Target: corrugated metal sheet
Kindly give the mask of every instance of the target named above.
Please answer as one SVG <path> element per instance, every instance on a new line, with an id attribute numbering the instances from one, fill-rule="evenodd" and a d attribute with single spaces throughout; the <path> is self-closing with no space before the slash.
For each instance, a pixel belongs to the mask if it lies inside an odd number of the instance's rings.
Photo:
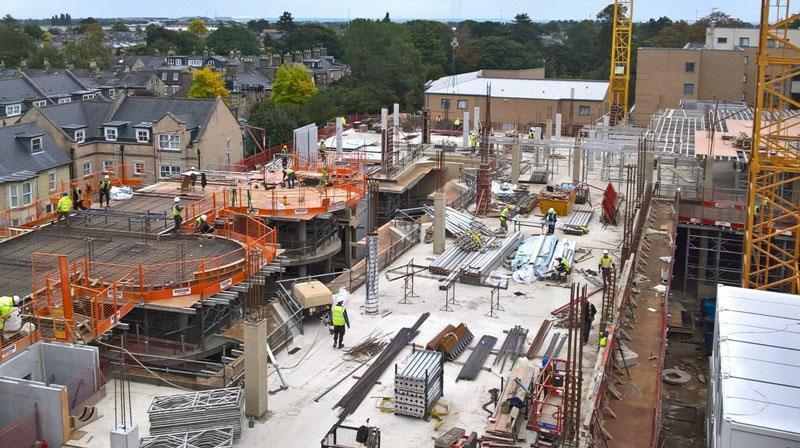
<path id="1" fill-rule="evenodd" d="M 722 418 L 739 424 L 781 431 L 800 436 L 800 345 L 800 296 L 752 290 L 720 285 L 718 288 L 714 362 L 718 362 L 720 387 L 717 399 L 721 400 Z"/>
<path id="2" fill-rule="evenodd" d="M 558 100 L 571 99 L 571 89 L 575 89 L 575 100 L 592 101 L 604 101 L 610 84 L 606 81 L 541 79 L 521 79 L 487 78 L 479 77 L 479 72 L 474 72 L 451 77 L 444 77 L 430 83 L 426 93 L 431 94 L 449 94 L 471 96 L 482 96 L 486 94 L 486 85 L 491 83 L 492 97 L 552 100 Z"/>

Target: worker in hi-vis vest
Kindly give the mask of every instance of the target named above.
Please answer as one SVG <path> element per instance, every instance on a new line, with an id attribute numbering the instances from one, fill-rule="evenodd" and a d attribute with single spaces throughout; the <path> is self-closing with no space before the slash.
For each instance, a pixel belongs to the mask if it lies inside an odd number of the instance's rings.
<path id="1" fill-rule="evenodd" d="M 182 223 L 183 218 L 182 217 L 182 212 L 183 208 L 180 204 L 180 197 L 175 197 L 173 205 L 171 211 L 174 222 L 173 235 L 176 235 L 180 233 L 180 227 Z"/>
<path id="2" fill-rule="evenodd" d="M 599 261 L 598 268 L 602 274 L 603 284 L 604 290 L 611 282 L 611 278 L 612 270 L 615 266 L 613 260 L 610 256 L 608 250 L 604 250 L 603 255 Z"/>
<path id="3" fill-rule="evenodd" d="M 508 226 L 507 222 L 509 218 L 510 211 L 513 210 L 514 206 L 508 203 L 501 211 L 499 217 L 501 227 L 504 231 L 508 232 Z"/>
<path id="4" fill-rule="evenodd" d="M 73 208 L 73 204 L 72 200 L 69 195 L 69 193 L 65 191 L 62 195 L 57 204 L 57 224 L 60 224 L 63 219 L 66 226 L 69 227 L 69 214 Z"/>
<path id="5" fill-rule="evenodd" d="M 110 194 L 111 184 L 109 175 L 104 175 L 103 179 L 101 180 L 99 185 L 100 197 L 100 206 L 102 209 L 104 200 L 107 208 L 110 204 Z"/>
<path id="6" fill-rule="evenodd" d="M 349 329 L 350 325 L 349 320 L 343 301 L 339 300 L 336 305 L 331 308 L 331 322 L 334 328 L 333 336 L 334 338 L 333 348 L 343 348 L 343 337 L 345 333 L 345 324 Z"/>
<path id="7" fill-rule="evenodd" d="M 5 327 L 5 322 L 9 317 L 13 308 L 21 303 L 21 300 L 19 296 L 4 296 L 0 298 L 0 332 L 2 332 Z"/>

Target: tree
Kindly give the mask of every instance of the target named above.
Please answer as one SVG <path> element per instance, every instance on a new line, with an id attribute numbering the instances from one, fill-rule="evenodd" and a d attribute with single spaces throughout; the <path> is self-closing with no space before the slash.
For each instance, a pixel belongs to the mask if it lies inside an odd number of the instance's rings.
<path id="1" fill-rule="evenodd" d="M 278 104 L 273 101 L 258 101 L 251 108 L 248 115 L 248 122 L 254 126 L 263 128 L 268 130 L 270 141 L 276 143 L 290 141 L 293 137 L 293 130 L 307 123 L 305 122 L 301 108 L 295 105 Z"/>
<path id="2" fill-rule="evenodd" d="M 40 69 L 45 68 L 45 59 L 51 68 L 64 68 L 65 66 L 64 53 L 49 43 L 45 43 L 39 47 L 31 54 L 28 66 L 31 68 Z"/>
<path id="3" fill-rule="evenodd" d="M 389 12 L 386 12 L 386 13 L 382 21 L 382 22 L 386 23 L 390 23 L 391 22 L 391 18 L 390 17 Z"/>
<path id="4" fill-rule="evenodd" d="M 287 32 L 291 31 L 291 29 L 295 26 L 292 14 L 288 11 L 284 11 L 278 20 L 277 24 L 277 28 L 282 31 Z"/>
<path id="5" fill-rule="evenodd" d="M 279 104 L 287 104 L 302 105 L 310 98 L 318 93 L 318 89 L 314 84 L 311 72 L 305 66 L 297 64 L 281 65 L 277 70 L 272 86 L 272 101 Z"/>
<path id="6" fill-rule="evenodd" d="M 251 20 L 247 22 L 247 28 L 251 31 L 255 33 L 259 34 L 269 27 L 270 22 L 262 18 L 257 20 Z"/>
<path id="7" fill-rule="evenodd" d="M 282 43 L 270 42 L 272 48 L 281 53 L 307 50 L 316 47 L 325 47 L 331 55 L 340 58 L 343 54 L 339 39 L 335 32 L 329 27 L 322 24 L 305 24 L 293 27 L 287 34 L 282 41 Z"/>
<path id="8" fill-rule="evenodd" d="M 156 49 L 164 55 L 169 51 L 172 50 L 180 54 L 189 54 L 201 52 L 205 45 L 203 41 L 199 36 L 187 31 L 174 31 L 165 29 L 165 28 L 153 25 L 149 25 L 146 30 L 146 43 L 151 52 Z"/>
<path id="9" fill-rule="evenodd" d="M 113 55 L 111 50 L 103 45 L 103 32 L 99 23 L 94 22 L 85 24 L 84 32 L 81 37 L 68 43 L 64 52 L 65 56 L 65 60 L 70 62 L 77 68 L 89 68 L 93 62 L 101 69 L 106 68 L 110 66 Z"/>
<path id="10" fill-rule="evenodd" d="M 260 51 L 260 44 L 256 36 L 244 26 L 237 25 L 231 26 L 222 26 L 209 34 L 206 43 L 209 48 L 214 52 L 218 54 L 227 54 L 231 51 L 239 50 L 244 54 L 258 54 Z"/>
<path id="11" fill-rule="evenodd" d="M 45 32 L 37 25 L 31 22 L 27 23 L 23 29 L 24 32 L 36 40 L 41 40 Z"/>
<path id="12" fill-rule="evenodd" d="M 225 100 L 229 97 L 229 92 L 222 77 L 222 73 L 212 70 L 209 66 L 192 71 L 192 83 L 188 95 L 189 98 L 215 98 L 219 97 Z"/>
<path id="13" fill-rule="evenodd" d="M 31 36 L 21 31 L 18 26 L 16 21 L 8 15 L 0 22 L 0 58 L 7 66 L 18 66 L 24 58 L 25 60 L 34 48 L 34 42 Z"/>
<path id="14" fill-rule="evenodd" d="M 521 13 L 516 15 L 515 16 L 513 22 L 514 24 L 519 25 L 529 25 L 533 23 L 530 17 L 527 13 Z"/>
<path id="15" fill-rule="evenodd" d="M 423 62 L 425 80 L 437 79 L 452 71 L 452 50 L 451 42 L 453 38 L 453 33 L 451 28 L 443 23 L 437 21 L 423 20 L 412 20 L 404 24 L 412 43 L 419 53 Z"/>
<path id="16" fill-rule="evenodd" d="M 187 30 L 188 31 L 196 35 L 203 35 L 208 33 L 208 29 L 202 19 L 198 18 L 194 18 L 188 25 Z"/>
<path id="17" fill-rule="evenodd" d="M 118 21 L 119 22 L 115 22 L 110 28 L 110 32 L 127 32 L 131 30 L 126 26 L 124 22 Z"/>

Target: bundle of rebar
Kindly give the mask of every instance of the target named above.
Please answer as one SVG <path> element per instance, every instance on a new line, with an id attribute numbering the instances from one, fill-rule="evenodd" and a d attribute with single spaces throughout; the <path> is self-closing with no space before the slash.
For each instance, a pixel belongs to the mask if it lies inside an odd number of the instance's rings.
<path id="1" fill-rule="evenodd" d="M 402 328 L 389 343 L 377 359 L 372 364 L 356 383 L 334 406 L 334 408 L 341 407 L 342 409 L 339 416 L 342 420 L 355 411 L 388 366 L 400 352 L 417 334 L 419 328 L 429 316 L 429 313 L 423 313 L 411 328 Z"/>
<path id="2" fill-rule="evenodd" d="M 151 435 L 175 434 L 216 429 L 232 428 L 234 439 L 241 435 L 244 404 L 244 395 L 241 388 L 234 388 L 216 389 L 199 392 L 155 397 L 148 410 Z"/>
<path id="3" fill-rule="evenodd" d="M 345 359 L 353 361 L 361 361 L 372 358 L 372 357 L 385 348 L 388 343 L 384 340 L 382 336 L 377 336 L 369 335 L 368 337 L 358 344 L 349 349 L 345 353 Z"/>
<path id="4" fill-rule="evenodd" d="M 233 428 L 222 428 L 217 429 L 171 434 L 160 435 L 141 438 L 139 448 L 229 448 L 233 446 Z"/>
<path id="5" fill-rule="evenodd" d="M 545 319 L 542 323 L 527 353 L 527 358 L 532 359 L 536 356 L 541 347 L 552 324 L 552 320 Z"/>
<path id="6" fill-rule="evenodd" d="M 395 365 L 395 413 L 420 418 L 426 418 L 430 410 L 436 402 L 443 394 L 443 384 L 444 358 L 441 352 L 425 350 L 415 350 L 405 361 L 402 366 Z"/>
<path id="7" fill-rule="evenodd" d="M 500 372 L 503 371 L 507 358 L 511 357 L 512 363 L 511 369 L 518 358 L 523 356 L 526 354 L 525 347 L 527 339 L 528 330 L 518 325 L 510 329 L 493 363 L 495 365 L 502 360 L 502 363 Z"/>
<path id="8" fill-rule="evenodd" d="M 474 336 L 463 322 L 456 327 L 449 324 L 432 339 L 426 346 L 427 350 L 440 352 L 444 353 L 446 359 L 450 361 L 455 360 L 469 345 Z"/>
<path id="9" fill-rule="evenodd" d="M 492 236 L 492 231 L 486 225 L 472 216 L 461 212 L 451 207 L 446 207 L 445 216 L 445 225 L 447 232 L 454 236 L 465 232 L 476 231 L 485 236 Z M 435 213 L 434 207 L 430 206 L 424 206 L 424 210 L 429 216 L 433 217 Z"/>

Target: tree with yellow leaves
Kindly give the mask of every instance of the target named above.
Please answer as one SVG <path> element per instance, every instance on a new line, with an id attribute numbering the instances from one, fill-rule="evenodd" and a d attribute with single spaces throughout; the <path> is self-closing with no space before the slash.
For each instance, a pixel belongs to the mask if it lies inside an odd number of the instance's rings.
<path id="1" fill-rule="evenodd" d="M 202 19 L 198 18 L 194 18 L 189 24 L 187 28 L 188 31 L 196 35 L 200 35 L 208 33 L 208 29 Z"/>
<path id="2" fill-rule="evenodd" d="M 311 72 L 304 65 L 296 64 L 286 64 L 280 66 L 277 70 L 272 87 L 272 102 L 279 104 L 289 104 L 302 105 L 310 98 L 318 93 L 318 89 L 314 84 Z"/>
<path id="3" fill-rule="evenodd" d="M 208 67 L 203 68 L 193 71 L 193 77 L 191 86 L 188 95 L 189 98 L 215 98 L 219 97 L 226 101 L 230 93 L 225 85 L 221 72 L 217 72 Z"/>

